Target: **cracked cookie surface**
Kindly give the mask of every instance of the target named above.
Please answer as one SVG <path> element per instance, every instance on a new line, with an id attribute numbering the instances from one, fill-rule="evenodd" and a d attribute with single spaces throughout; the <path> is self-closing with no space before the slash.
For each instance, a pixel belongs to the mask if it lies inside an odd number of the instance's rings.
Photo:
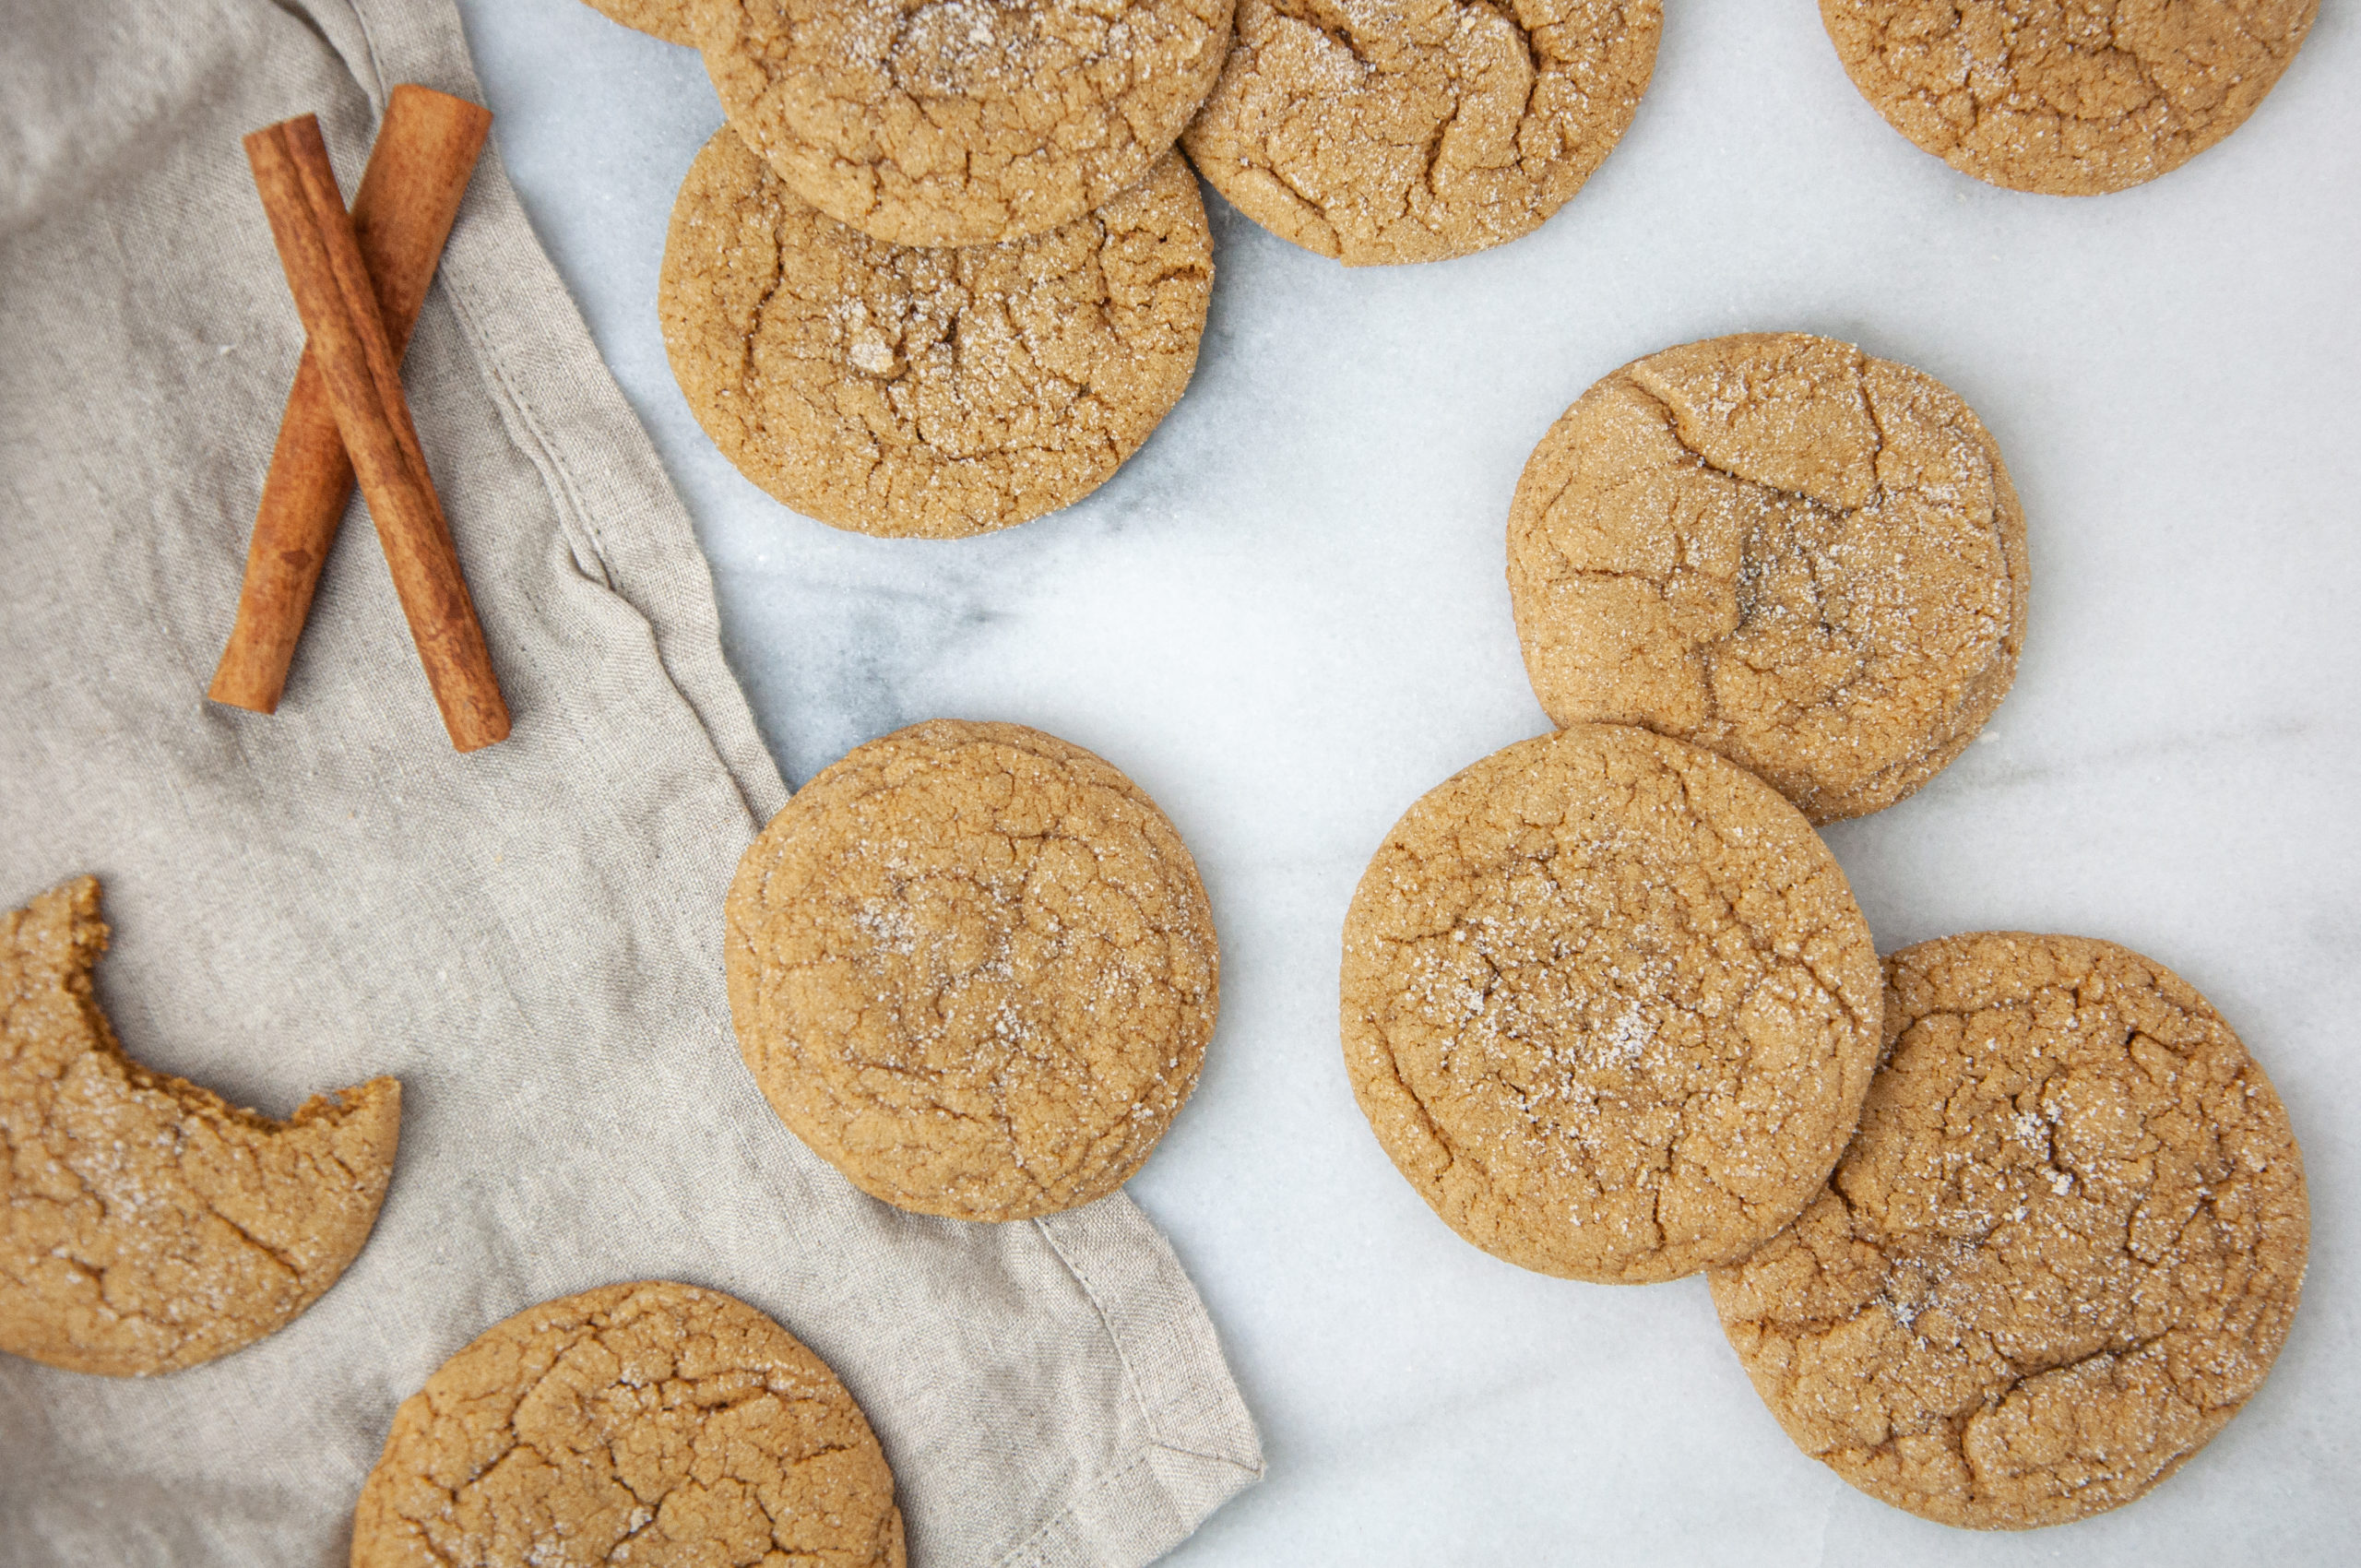
<path id="1" fill-rule="evenodd" d="M 709 75 L 739 134 L 806 203 L 879 240 L 919 247 L 988 244 L 1046 232 L 1118 197 L 1169 151 L 1221 68 L 1233 0 L 689 0 Z"/>
<path id="2" fill-rule="evenodd" d="M 2301 1158 L 2283 1106 L 2258 1065 L 2203 997 L 2165 968 L 2112 944 L 2071 937 L 1981 932 L 1916 944 L 1887 959 L 1887 1061 L 1874 1079 L 1857 1135 L 1825 1190 L 1786 1235 L 1711 1279 L 1716 1309 L 1755 1386 L 1793 1441 L 1857 1487 L 1893 1505 L 1954 1526 L 2023 1528 L 2079 1519 L 2136 1499 L 2198 1451 L 2262 1383 L 2296 1311 L 2308 1240 Z"/>
<path id="3" fill-rule="evenodd" d="M 1215 188 L 1254 220 L 1299 246 L 1353 266 L 1442 260 L 1506 243 L 1535 230 L 1579 190 L 1629 125 L 1652 71 L 1662 22 L 1659 0 L 1239 0 L 1235 38 L 1211 96 L 1182 138 L 1191 159 Z"/>
<path id="4" fill-rule="evenodd" d="M 584 0 L 587 4 L 617 22 L 671 43 L 694 46 L 696 36 L 691 12 L 697 0 Z"/>
<path id="5" fill-rule="evenodd" d="M 464 1565 L 698 1564 L 700 1568 L 773 1568 L 789 1563 L 846 1568 L 906 1568 L 903 1527 L 885 1456 L 852 1396 L 819 1359 L 768 1316 L 726 1294 L 665 1281 L 600 1288 L 529 1308 L 492 1327 L 442 1366 L 397 1412 L 383 1455 L 366 1480 L 354 1514 L 352 1568 L 454 1568 Z"/>
<path id="6" fill-rule="evenodd" d="M 108 944 L 96 880 L 83 876 L 39 897 L 0 925 L 0 1349 L 72 1371 L 127 1377 L 179 1370 L 232 1351 L 286 1325 L 332 1285 L 366 1242 L 385 1194 L 398 1140 L 399 1084 L 386 1077 L 305 1102 L 285 1123 L 231 1105 L 188 1081 L 151 1072 L 125 1057 L 93 994 L 90 971 Z"/>
<path id="7" fill-rule="evenodd" d="M 860 747 L 800 790 L 745 854 L 726 903 L 726 955 L 732 1016 L 748 1067 L 786 1124 L 868 1194 L 908 1210 L 972 1220 L 1022 1220 L 1085 1204 L 1116 1190 L 1144 1161 L 1194 1085 L 1216 1016 L 1219 965 L 1210 909 L 1189 853 L 1161 811 L 1122 774 L 1085 750 L 1017 725 L 931 720 Z"/>
<path id="8" fill-rule="evenodd" d="M 873 241 L 801 202 L 725 125 L 694 160 L 672 211 L 658 304 L 670 363 L 693 411 L 727 458 L 788 506 L 839 528 L 894 537 L 955 538 L 1014 525 L 1080 499 L 1108 479 L 1145 440 L 1187 388 L 1204 331 L 1213 277 L 1210 236 L 1195 181 L 1176 154 L 1108 205 L 1047 234 L 995 245 L 921 250 Z"/>
<path id="9" fill-rule="evenodd" d="M 1542 437 L 1521 477 L 1508 520 L 1508 574 L 1520 643 L 1536 694 L 1555 722 L 1631 722 L 1705 746 L 1761 776 L 1819 824 L 1874 812 L 1915 792 L 1972 742 L 2011 683 L 2024 632 L 2029 571 L 2023 511 L 1995 444 L 1967 406 L 1931 376 L 1807 334 L 1746 334 L 1679 346 L 1633 362 L 1591 387 Z"/>
<path id="10" fill-rule="evenodd" d="M 1713 754 L 1633 727 L 1583 725 L 1503 749 L 1428 793 L 1394 826 L 1358 885 L 1345 924 L 1340 1023 L 1355 1095 L 1387 1154 L 1439 1216 L 1474 1244 L 1525 1268 L 1605 1283 L 1663 1281 L 1741 1256 L 1781 1229 L 1816 1193 L 1849 1135 L 1880 1046 L 1878 959 L 1841 869 L 1797 813 L 1760 781 Z"/>
<path id="11" fill-rule="evenodd" d="M 2318 0 L 1820 0 L 1823 22 L 1848 75 L 1868 101 L 1910 141 L 1973 177 L 2008 188 L 2061 196 L 2105 194 L 2157 178 L 2226 137 L 2249 116 L 2293 59 L 2317 16 Z"/>

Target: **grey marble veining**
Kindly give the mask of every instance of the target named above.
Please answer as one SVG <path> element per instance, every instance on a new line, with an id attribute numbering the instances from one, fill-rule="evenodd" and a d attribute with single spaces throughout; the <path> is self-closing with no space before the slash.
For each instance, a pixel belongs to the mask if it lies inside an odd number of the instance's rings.
<path id="1" fill-rule="evenodd" d="M 575 0 L 462 0 L 507 171 L 687 501 L 714 566 L 730 655 L 791 781 L 905 721 L 943 714 L 1027 721 L 1100 751 L 1158 798 L 1202 861 L 1224 939 L 1224 1016 L 1201 1088 L 1132 1191 L 1168 1230 L 1204 1295 L 1266 1438 L 1271 1475 L 1176 1554 L 1175 1562 L 2193 1563 L 2343 1562 L 2361 1537 L 2361 1359 L 2354 1356 L 2361 1182 L 2361 826 L 2355 826 L 2361 509 L 2361 27 L 2331 3 L 2300 59 L 2247 128 L 2165 181 L 2114 196 L 2070 202 L 1988 189 L 1915 150 L 1857 98 L 1804 0 L 1673 0 L 1655 77 L 1631 133 L 1584 192 L 1535 237 L 1453 264 L 1351 273 L 1284 244 L 1213 200 L 1219 267 L 1211 327 L 1190 394 L 1140 455 L 1083 505 L 999 536 L 948 545 L 866 540 L 789 515 L 733 472 L 694 427 L 664 364 L 654 292 L 672 191 L 720 113 L 695 56 L 612 25 Z M 2315 1229 L 2305 1305 L 2277 1373 L 2237 1422 L 2150 1500 L 2092 1523 L 2025 1536 L 1971 1536 L 1927 1525 L 1859 1496 L 1786 1443 L 1723 1345 L 1702 1282 L 1613 1290 L 1524 1275 L 1456 1240 L 1392 1170 L 1354 1109 L 1335 1042 L 1335 976 L 1341 913 L 1367 856 L 1408 802 L 1463 765 L 1547 725 L 1522 676 L 1501 568 L 1507 500 L 1534 440 L 1596 377 L 1655 348 L 1729 330 L 1797 327 L 1839 336 L 1934 374 L 1963 394 L 1998 436 L 2026 505 L 2035 579 L 2020 679 L 1979 744 L 1912 802 L 1829 831 L 1881 945 L 2002 926 L 2108 936 L 2171 964 L 2225 1011 L 2287 1098 L 2308 1156 Z"/>

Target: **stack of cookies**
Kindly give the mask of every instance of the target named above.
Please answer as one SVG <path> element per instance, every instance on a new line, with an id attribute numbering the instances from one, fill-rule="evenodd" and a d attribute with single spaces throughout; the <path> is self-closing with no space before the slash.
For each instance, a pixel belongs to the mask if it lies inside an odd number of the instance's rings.
<path id="1" fill-rule="evenodd" d="M 944 3 L 912 9 L 887 0 L 690 0 L 682 8 L 730 118 L 689 170 L 671 220 L 661 282 L 662 329 L 676 375 L 700 423 L 736 467 L 789 506 L 839 527 L 896 537 L 954 538 L 1004 528 L 1071 503 L 1103 482 L 1145 440 L 1186 389 L 1205 322 L 1213 275 L 1210 236 L 1195 183 L 1171 148 L 1221 68 L 1231 0 L 1142 0 L 1121 5 Z"/>
<path id="2" fill-rule="evenodd" d="M 1479 1247 L 1526 1268 L 1583 1280 L 1643 1284 L 1709 1270 L 1725 1328 L 1763 1397 L 1797 1444 L 1876 1497 L 1947 1524 L 2014 1529 L 2078 1518 L 2137 1498 L 2203 1444 L 2260 1384 L 2288 1331 L 2303 1273 L 2308 1221 L 2299 1150 L 2270 1082 L 2204 998 L 2161 966 L 2103 941 L 1997 932 L 1918 944 L 1880 961 L 1844 875 L 1813 826 L 1882 809 L 1917 790 L 1969 743 L 2009 688 L 2024 633 L 2025 521 L 1993 439 L 1958 398 L 1927 375 L 1821 338 L 1789 334 L 1730 337 L 1655 353 L 1598 382 L 1548 432 L 1527 465 L 1508 520 L 1508 569 L 1529 676 L 1559 731 L 1489 756 L 1426 795 L 1397 824 L 1362 877 L 1345 925 L 1341 1031 L 1354 1090 L 1386 1153 L 1442 1218 Z"/>
<path id="3" fill-rule="evenodd" d="M 673 211 L 659 291 L 663 333 L 675 375 L 698 422 L 735 467 L 789 506 L 838 527 L 891 537 L 958 538 L 1021 523 L 1087 495 L 1136 451 L 1187 387 L 1204 327 L 1213 278 L 1210 233 L 1195 181 L 1175 146 L 1239 208 L 1291 242 L 1349 265 L 1441 260 L 1529 233 L 1574 194 L 1627 127 L 1652 69 L 1662 19 L 1657 0 L 1587 0 L 1528 11 L 1439 0 L 1319 6 L 1272 0 L 597 0 L 617 20 L 700 49 L 730 119 L 691 167 Z"/>

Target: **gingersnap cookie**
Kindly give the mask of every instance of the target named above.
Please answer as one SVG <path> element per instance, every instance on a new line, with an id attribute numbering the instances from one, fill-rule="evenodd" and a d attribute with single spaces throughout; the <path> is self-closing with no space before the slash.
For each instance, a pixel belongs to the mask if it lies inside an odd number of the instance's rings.
<path id="1" fill-rule="evenodd" d="M 613 20 L 671 43 L 694 46 L 697 41 L 690 12 L 698 0 L 584 0 L 587 4 Z"/>
<path id="2" fill-rule="evenodd" d="M 1211 242 L 1195 181 L 1177 156 L 1167 156 L 1140 184 L 1050 233 L 996 245 L 923 250 L 876 242 L 803 204 L 725 126 L 697 156 L 673 208 L 658 296 L 663 332 L 673 373 L 700 424 L 739 470 L 789 507 L 839 528 L 891 537 L 955 538 L 1012 526 L 1076 501 L 1106 481 L 1144 443 L 1187 387 L 1204 330 L 1212 285 Z"/>
<path id="3" fill-rule="evenodd" d="M 1486 1252 L 1537 1272 L 1601 1282 L 1652 1283 L 1741 1257 L 1781 1229 L 1816 1193 L 1850 1134 L 1880 1048 L 1880 989 L 1872 941 L 1840 868 L 1798 814 L 1762 782 L 1712 754 L 1632 727 L 1582 725 L 1505 748 L 1423 796 L 1394 827 L 1360 881 L 1345 923 L 1340 1015 L 1346 1061 L 1357 1099 L 1388 1156 L 1443 1220 Z"/>
<path id="4" fill-rule="evenodd" d="M 1536 695 L 1555 722 L 1633 722 L 1716 751 L 1764 778 L 1819 824 L 1874 812 L 1915 792 L 1968 745 L 2011 684 L 2024 632 L 2028 571 L 2023 515 L 1994 441 L 1959 398 L 1928 375 L 1830 339 L 1795 333 L 1738 335 L 1676 347 L 1633 362 L 1591 387 L 1542 438 L 1518 483 L 1508 523 L 1508 573 L 1520 642 Z"/>
<path id="5" fill-rule="evenodd" d="M 732 125 L 800 197 L 826 215 L 888 244 L 931 247 L 996 243 L 1050 232 L 1107 204 L 1147 176 L 1202 102 L 1221 65 L 1233 0 L 690 0 L 708 72 Z"/>
<path id="6" fill-rule="evenodd" d="M 2104 195 L 2169 172 L 2236 130 L 2266 96 L 2302 44 L 2318 12 L 2317 0 L 1820 0 L 1823 22 L 1848 75 L 1867 101 L 1913 143 L 1975 178 L 2011 189 L 2061 196 Z"/>
<path id="7" fill-rule="evenodd" d="M 1195 1083 L 1217 1013 L 1218 959 L 1210 908 L 1187 849 L 1160 810 L 1123 775 L 1090 753 L 1020 725 L 931 720 L 859 747 L 800 790 L 745 853 L 727 900 L 726 961 L 732 1016 L 747 1066 L 783 1122 L 866 1193 L 908 1210 L 971 1220 L 1016 1221 L 1076 1206 L 1115 1191 L 1145 1160 Z"/>
<path id="8" fill-rule="evenodd" d="M 2296 1312 L 2308 1240 L 2302 1158 L 2284 1109 L 2261 1070 L 2203 997 L 2165 968 L 2108 942 L 1999 932 L 1951 937 L 1902 949 L 1886 961 L 1885 1033 L 1891 1054 L 1872 1083 L 1857 1135 L 1825 1190 L 1786 1235 L 1711 1279 L 1714 1303 L 1754 1385 L 1797 1445 L 1872 1496 L 1937 1522 L 1979 1528 L 2027 1528 L 2085 1517 L 2139 1498 L 2211 1440 L 2264 1380 Z"/>
<path id="9" fill-rule="evenodd" d="M 1238 0 L 1235 39 L 1211 95 L 1182 137 L 1198 170 L 1233 205 L 1283 239 L 1350 266 L 1441 260 L 1503 244 L 1535 230 L 1577 192 L 1627 128 L 1652 72 L 1662 22 L 1659 0 L 1518 0 L 1514 5 L 1441 0 Z"/>
<path id="10" fill-rule="evenodd" d="M 151 1072 L 125 1057 L 92 992 L 91 969 L 109 943 L 95 879 L 84 875 L 0 918 L 0 1349 L 71 1371 L 132 1377 L 190 1367 L 239 1348 L 288 1324 L 332 1285 L 359 1253 L 374 1225 L 392 1168 L 399 1130 L 400 1085 L 387 1076 L 306 1101 L 287 1123 L 233 1107 L 188 1081 Z"/>
<path id="11" fill-rule="evenodd" d="M 400 1408 L 354 1510 L 352 1568 L 438 1568 L 454 1563 L 571 1568 L 622 1562 L 906 1568 L 904 1534 L 889 1466 L 862 1412 L 835 1374 L 793 1336 L 761 1312 L 724 1293 L 665 1281 L 602 1287 L 529 1308 L 492 1327 L 444 1364 Z"/>

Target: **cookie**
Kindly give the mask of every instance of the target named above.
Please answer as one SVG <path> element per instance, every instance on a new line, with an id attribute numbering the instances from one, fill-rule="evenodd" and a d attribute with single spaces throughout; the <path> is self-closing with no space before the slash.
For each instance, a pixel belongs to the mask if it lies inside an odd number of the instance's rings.
<path id="1" fill-rule="evenodd" d="M 957 538 L 1017 524 L 1078 500 L 1108 479 L 1144 442 L 1183 393 L 1193 369 L 1212 290 L 1211 242 L 1195 182 L 1175 154 L 1104 207 L 1045 235 L 998 245 L 919 250 L 875 242 L 803 204 L 725 126 L 693 163 L 672 213 L 658 296 L 663 332 L 673 373 L 700 424 L 739 470 L 789 506 L 836 527 L 890 537 Z"/>
<path id="2" fill-rule="evenodd" d="M 2011 684 L 2024 632 L 2028 570 L 2023 514 L 1993 440 L 1960 398 L 1928 375 L 1833 340 L 1799 334 L 1749 334 L 1692 343 L 1641 359 L 1592 386 L 1542 438 L 1519 481 L 1508 523 L 1508 574 L 1522 650 L 1536 694 L 1555 722 L 1632 722 L 1712 749 L 1763 778 L 1819 824 L 1874 812 L 1915 792 L 1968 745 Z"/>
<path id="3" fill-rule="evenodd" d="M 1797 1445 L 1872 1496 L 1937 1522 L 1981 1528 L 2028 1528 L 2084 1517 L 2137 1499 L 2204 1445 L 2260 1384 L 2287 1334 L 2306 1263 L 2308 1210 L 2301 1158 L 2284 1108 L 2260 1068 L 2204 998 L 2163 967 L 2105 941 L 2004 932 L 1957 936 L 1902 949 L 1887 960 L 1887 1062 L 1874 1079 L 1856 1137 L 1824 1192 L 1786 1235 L 1711 1279 L 1714 1302 L 1755 1386 Z"/>
<path id="4" fill-rule="evenodd" d="M 1358 885 L 1345 924 L 1340 1009 L 1345 1056 L 1355 1094 L 1386 1153 L 1442 1220 L 1486 1252 L 1537 1272 L 1601 1282 L 1664 1281 L 1742 1256 L 1780 1230 L 1815 1194 L 1850 1134 L 1880 1047 L 1880 988 L 1872 941 L 1840 868 L 1799 814 L 1760 781 L 1711 754 L 1631 727 L 1578 726 L 1499 751 L 1427 794 L 1394 826 Z"/>
<path id="5" fill-rule="evenodd" d="M 1438 260 L 1482 250 L 1530 233 L 1575 194 L 1628 127 L 1652 72 L 1661 27 L 1660 0 L 1516 0 L 1516 4 L 1426 0 L 1239 0 L 1235 38 L 1214 91 L 1182 139 L 1200 172 L 1233 205 L 1283 239 L 1350 266 Z"/>
<path id="6" fill-rule="evenodd" d="M 732 125 L 799 196 L 828 216 L 889 244 L 932 247 L 996 243 L 1050 232 L 1109 203 L 1146 177 L 1204 101 L 1223 60 L 1233 0 L 690 0 L 708 71 Z"/>
<path id="7" fill-rule="evenodd" d="M 614 1562 L 728 1565 L 829 1564 L 831 1568 L 906 1568 L 904 1532 L 887 1462 L 860 1408 L 832 1372 L 789 1333 L 756 1309 L 720 1292 L 661 1281 L 599 1288 L 528 1309 L 492 1327 L 444 1364 L 397 1411 L 381 1458 L 366 1479 L 354 1515 L 351 1568 L 438 1568 L 457 1562 L 565 1568 Z"/>
<path id="8" fill-rule="evenodd" d="M 697 41 L 690 12 L 699 0 L 584 0 L 588 5 L 617 22 L 674 44 L 694 45 Z"/>
<path id="9" fill-rule="evenodd" d="M 1912 142 L 1980 181 L 2018 190 L 2062 196 L 2104 195 L 2169 172 L 2236 129 L 2266 96 L 2302 44 L 2318 12 L 2317 0 L 1821 0 L 1821 18 L 1847 74 L 1869 102 Z"/>
<path id="10" fill-rule="evenodd" d="M 71 1371 L 132 1377 L 191 1367 L 241 1348 L 289 1324 L 335 1282 L 367 1241 L 387 1185 L 398 1136 L 400 1086 L 389 1077 L 308 1100 L 287 1123 L 231 1106 L 198 1086 L 148 1070 L 125 1057 L 94 996 L 90 971 L 109 943 L 95 879 L 85 876 L 61 885 L 0 920 L 0 1142 L 11 1157 L 0 1161 L 0 1349 Z"/>
<path id="11" fill-rule="evenodd" d="M 1194 1085 L 1217 1013 L 1218 958 L 1210 909 L 1189 853 L 1167 819 L 1138 787 L 1092 754 L 1019 725 L 932 720 L 860 747 L 800 790 L 745 853 L 726 903 L 727 976 L 732 1016 L 747 1067 L 785 1123 L 866 1193 L 908 1210 L 970 1220 L 1015 1221 L 1076 1206 L 1113 1192 L 1140 1167 Z"/>

